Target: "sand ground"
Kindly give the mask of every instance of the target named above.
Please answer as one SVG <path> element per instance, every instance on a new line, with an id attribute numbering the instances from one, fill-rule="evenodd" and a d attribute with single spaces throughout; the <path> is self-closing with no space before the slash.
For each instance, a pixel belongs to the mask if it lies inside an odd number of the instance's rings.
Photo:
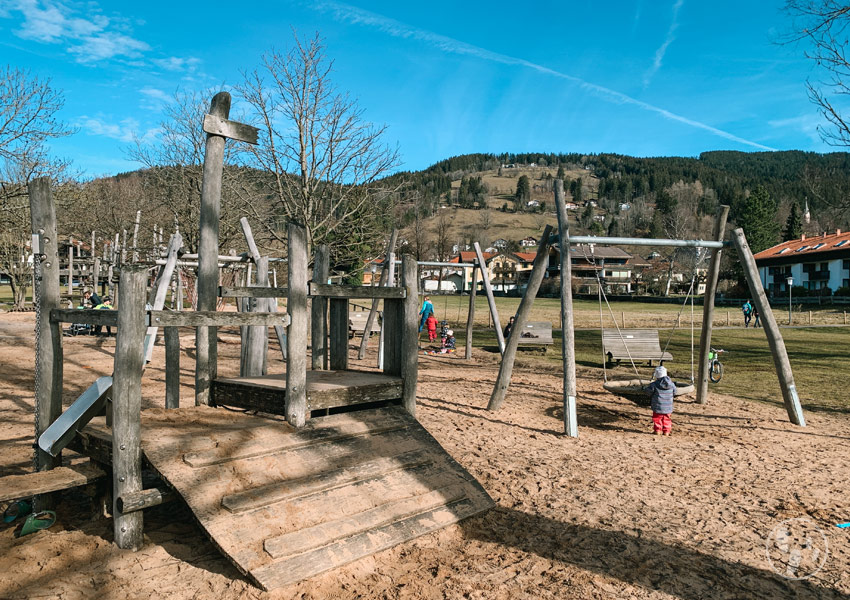
<path id="1" fill-rule="evenodd" d="M 0 530 L 0 598 L 175 598 L 505 598 L 850 598 L 850 531 L 834 526 L 850 520 L 849 416 L 845 413 L 807 412 L 808 428 L 791 426 L 781 405 L 754 404 L 729 396 L 713 396 L 706 406 L 687 398 L 677 401 L 672 438 L 652 437 L 648 410 L 603 391 L 598 374 L 586 368 L 579 373 L 579 439 L 562 436 L 561 373 L 534 370 L 520 360 L 504 408 L 496 413 L 485 409 L 499 367 L 494 356 L 480 351 L 470 362 L 457 355 L 421 357 L 418 396 L 420 421 L 462 465 L 479 480 L 498 504 L 487 513 L 270 594 L 256 589 L 212 546 L 180 501 L 145 511 L 145 548 L 133 554 L 113 546 L 111 521 L 91 510 L 86 496 L 77 490 L 62 495 L 56 524 L 49 529 L 17 540 L 10 526 Z M 31 314 L 0 314 L 0 476 L 31 471 L 34 353 Z M 65 338 L 65 403 L 69 403 L 99 375 L 111 373 L 114 338 Z M 161 406 L 164 395 L 163 347 L 157 347 L 143 384 L 144 405 Z M 181 405 L 192 405 L 193 343 L 187 329 L 183 342 Z M 238 370 L 238 337 L 221 334 L 222 375 Z M 787 520 L 790 539 L 777 539 L 778 526 Z"/>

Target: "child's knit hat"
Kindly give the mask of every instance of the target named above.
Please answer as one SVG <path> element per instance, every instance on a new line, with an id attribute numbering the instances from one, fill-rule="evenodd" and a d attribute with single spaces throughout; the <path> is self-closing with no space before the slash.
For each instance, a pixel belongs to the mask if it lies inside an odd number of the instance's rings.
<path id="1" fill-rule="evenodd" d="M 660 379 L 667 376 L 667 371 L 665 367 L 663 366 L 657 366 L 654 372 L 654 375 L 656 379 Z"/>

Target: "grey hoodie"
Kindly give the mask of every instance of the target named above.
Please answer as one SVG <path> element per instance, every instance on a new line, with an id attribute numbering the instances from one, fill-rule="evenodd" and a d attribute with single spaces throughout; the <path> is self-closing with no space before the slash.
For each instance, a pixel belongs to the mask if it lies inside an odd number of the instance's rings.
<path id="1" fill-rule="evenodd" d="M 651 395 L 651 407 L 654 413 L 663 414 L 671 414 L 673 411 L 673 399 L 677 388 L 669 376 L 665 376 L 652 382 L 648 387 L 648 391 Z"/>

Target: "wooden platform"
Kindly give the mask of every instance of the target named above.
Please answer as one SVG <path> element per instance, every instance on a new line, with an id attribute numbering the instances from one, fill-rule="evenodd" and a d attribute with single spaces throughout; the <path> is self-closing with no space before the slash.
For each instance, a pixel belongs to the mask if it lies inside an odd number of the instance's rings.
<path id="1" fill-rule="evenodd" d="M 403 381 L 400 377 L 373 372 L 347 370 L 327 371 L 314 371 L 308 370 L 306 374 L 307 378 L 307 410 L 311 411 L 385 400 L 393 400 L 402 398 Z M 273 414 L 283 414 L 286 388 L 286 374 L 239 378 L 219 378 L 214 381 L 212 387 L 212 399 L 215 404 L 253 409 Z"/>
<path id="2" fill-rule="evenodd" d="M 313 419 L 299 431 L 281 421 L 206 407 L 144 411 L 142 415 L 142 449 L 147 460 L 168 485 L 180 493 L 217 547 L 258 586 L 268 590 L 304 579 L 441 528 L 490 508 L 494 504 L 480 485 L 446 453 L 428 432 L 401 407 L 389 406 L 381 409 L 346 413 Z M 98 418 L 81 432 L 82 443 L 93 450 L 109 442 L 110 432 Z"/>
<path id="3" fill-rule="evenodd" d="M 60 467 L 47 471 L 36 472 L 20 475 L 10 475 L 0 479 L 0 502 L 29 498 L 36 495 L 59 491 L 86 485 L 106 476 L 105 471 L 90 463 L 84 463 Z"/>

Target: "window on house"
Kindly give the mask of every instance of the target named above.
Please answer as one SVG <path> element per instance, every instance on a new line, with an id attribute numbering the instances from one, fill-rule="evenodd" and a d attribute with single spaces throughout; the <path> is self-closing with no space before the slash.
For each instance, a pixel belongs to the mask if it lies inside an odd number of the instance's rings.
<path id="1" fill-rule="evenodd" d="M 788 248 L 784 248 L 775 253 L 778 254 L 776 255 L 781 254 L 785 252 L 788 251 Z"/>
<path id="2" fill-rule="evenodd" d="M 844 260 L 843 263 L 843 269 L 846 270 L 850 270 L 850 260 Z"/>
<path id="3" fill-rule="evenodd" d="M 809 248 L 808 244 L 803 246 L 795 250 L 795 252 L 801 252 Z"/>
<path id="4" fill-rule="evenodd" d="M 846 240 L 842 240 L 836 244 L 835 243 L 835 247 L 839 247 L 843 246 L 848 243 L 848 240 L 844 239 Z"/>
<path id="5" fill-rule="evenodd" d="M 814 246 L 810 249 L 815 250 L 816 250 L 824 246 L 826 244 L 822 243 L 818 243 L 818 244 Z"/>

